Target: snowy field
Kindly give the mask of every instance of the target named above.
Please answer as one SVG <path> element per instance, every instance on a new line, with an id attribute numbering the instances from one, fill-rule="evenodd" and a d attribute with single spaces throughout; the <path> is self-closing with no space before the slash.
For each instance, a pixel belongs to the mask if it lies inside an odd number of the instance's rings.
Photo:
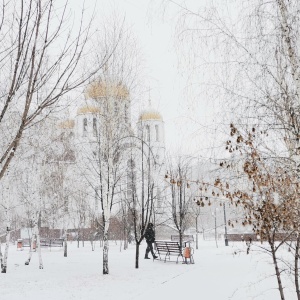
<path id="1" fill-rule="evenodd" d="M 42 250 L 43 254 L 44 270 L 38 270 L 38 254 L 33 252 L 32 261 L 29 266 L 23 265 L 28 255 L 28 249 L 18 252 L 15 245 L 11 246 L 9 253 L 8 274 L 0 274 L 0 300 L 38 300 L 61 300 L 132 299 L 170 299 L 235 300 L 273 300 L 280 299 L 272 266 L 268 257 L 264 254 L 256 252 L 245 253 L 245 244 L 237 242 L 231 244 L 226 248 L 220 240 L 218 249 L 213 241 L 201 241 L 199 250 L 194 251 L 195 264 L 188 265 L 157 261 L 143 259 L 146 246 L 142 244 L 141 249 L 140 269 L 134 269 L 135 245 L 129 245 L 129 249 L 120 251 L 120 243 L 110 242 L 109 259 L 110 275 L 102 275 L 102 250 L 97 243 L 95 251 L 92 251 L 90 243 L 86 242 L 84 247 L 77 248 L 77 243 L 68 243 L 68 258 L 63 257 L 63 249 Z M 286 300 L 296 299 L 295 293 L 286 286 L 291 284 L 288 278 L 284 278 Z"/>

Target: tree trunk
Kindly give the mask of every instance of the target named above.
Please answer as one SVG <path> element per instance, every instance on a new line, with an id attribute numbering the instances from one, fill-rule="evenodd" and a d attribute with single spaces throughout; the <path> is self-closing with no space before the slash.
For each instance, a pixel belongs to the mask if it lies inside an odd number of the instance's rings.
<path id="1" fill-rule="evenodd" d="M 25 265 L 29 265 L 29 264 L 31 260 L 33 249 L 35 248 L 34 245 L 35 241 L 35 237 L 34 233 L 33 233 L 31 238 L 29 251 L 29 255 L 27 261 L 26 260 Z"/>
<path id="2" fill-rule="evenodd" d="M 295 262 L 294 260 L 295 266 L 294 264 L 295 272 L 294 270 L 295 285 L 297 297 L 298 300 L 300 300 L 299 282 L 299 270 L 298 266 L 299 260 L 299 255 L 300 239 L 300 235 L 298 235 L 296 243 L 295 254 Z"/>
<path id="3" fill-rule="evenodd" d="M 182 232 L 180 228 L 179 233 L 179 243 L 181 250 L 183 248 L 182 243 Z"/>
<path id="4" fill-rule="evenodd" d="M 3 260 L 1 271 L 1 273 L 6 273 L 7 271 L 7 266 L 8 252 L 9 248 L 10 234 L 10 227 L 8 224 L 6 232 L 6 243 L 4 255 Z"/>
<path id="5" fill-rule="evenodd" d="M 270 247 L 271 245 L 271 250 L 272 254 L 273 262 L 275 269 L 276 276 L 277 278 L 278 286 L 280 294 L 281 300 L 285 300 L 283 289 L 281 278 L 281 276 L 278 265 L 276 254 L 274 246 L 274 243 L 271 241 L 269 241 Z"/>
<path id="6" fill-rule="evenodd" d="M 65 229 L 64 238 L 64 257 L 67 257 L 68 252 L 67 249 L 67 232 Z"/>
<path id="7" fill-rule="evenodd" d="M 135 263 L 135 268 L 138 269 L 139 267 L 139 251 L 140 243 L 137 242 L 136 244 L 136 248 Z"/>
<path id="8" fill-rule="evenodd" d="M 80 229 L 78 229 L 77 242 L 77 248 L 79 248 L 80 240 L 80 233 L 81 233 Z"/>
<path id="9" fill-rule="evenodd" d="M 125 225 L 124 227 L 124 248 L 122 249 L 126 250 L 128 247 L 128 233 Z"/>
<path id="10" fill-rule="evenodd" d="M 1 247 L 1 242 L 0 245 L 0 265 L 2 270 L 3 264 L 3 257 Z"/>
<path id="11" fill-rule="evenodd" d="M 36 241 L 36 248 L 38 253 L 39 259 L 39 269 L 43 269 L 43 264 L 41 250 L 40 240 L 40 236 L 38 228 L 36 228 L 36 238 L 37 236 Z"/>
<path id="12" fill-rule="evenodd" d="M 215 216 L 214 214 L 215 222 L 215 238 L 216 246 L 218 249 L 217 235 L 217 222 L 216 209 L 215 210 L 215 214 L 214 212 Z"/>
<path id="13" fill-rule="evenodd" d="M 63 241 L 64 251 L 64 257 L 67 257 L 68 252 L 67 249 L 68 231 L 67 233 L 67 223 L 65 219 L 65 217 L 64 215 L 63 226 L 64 226 L 63 231 L 64 243 Z"/>
<path id="14" fill-rule="evenodd" d="M 96 242 L 95 239 L 96 241 L 95 235 L 92 235 L 90 242 L 91 241 L 92 252 L 93 251 L 95 250 L 95 246 Z"/>
<path id="15" fill-rule="evenodd" d="M 196 217 L 196 248 L 198 251 L 198 214 Z"/>
<path id="16" fill-rule="evenodd" d="M 103 274 L 109 274 L 108 261 L 108 252 L 109 248 L 108 233 L 108 226 L 105 226 L 105 231 L 103 237 Z"/>

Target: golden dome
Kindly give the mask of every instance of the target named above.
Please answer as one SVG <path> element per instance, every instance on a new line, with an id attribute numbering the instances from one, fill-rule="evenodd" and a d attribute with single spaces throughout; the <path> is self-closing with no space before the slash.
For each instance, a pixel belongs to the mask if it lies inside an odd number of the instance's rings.
<path id="1" fill-rule="evenodd" d="M 77 114 L 85 114 L 89 113 L 96 114 L 100 112 L 100 108 L 99 107 L 86 105 L 86 106 L 81 107 L 77 110 Z"/>
<path id="2" fill-rule="evenodd" d="M 59 128 L 64 129 L 70 129 L 74 128 L 75 123 L 74 120 L 67 120 L 60 122 L 58 125 Z"/>
<path id="3" fill-rule="evenodd" d="M 141 121 L 150 120 L 157 120 L 161 121 L 163 120 L 161 114 L 157 111 L 150 109 L 152 110 L 147 110 L 142 112 L 139 117 L 140 122 Z"/>
<path id="4" fill-rule="evenodd" d="M 121 83 L 110 83 L 102 81 L 98 81 L 92 83 L 86 88 L 85 95 L 87 98 L 98 99 L 102 97 L 113 97 L 121 99 L 127 99 L 129 96 L 129 92 L 126 86 Z"/>

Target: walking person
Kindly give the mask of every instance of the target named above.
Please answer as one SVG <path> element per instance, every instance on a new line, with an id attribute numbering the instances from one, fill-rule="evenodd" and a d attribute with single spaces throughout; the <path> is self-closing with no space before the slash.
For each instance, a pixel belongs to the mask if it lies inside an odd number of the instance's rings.
<path id="1" fill-rule="evenodd" d="M 145 255 L 145 259 L 151 259 L 148 256 L 148 255 L 151 250 L 151 253 L 154 259 L 158 258 L 157 257 L 154 253 L 153 248 L 153 244 L 155 240 L 155 233 L 153 228 L 153 224 L 152 223 L 148 223 L 148 226 L 145 233 L 145 237 L 147 244 L 147 246 Z"/>

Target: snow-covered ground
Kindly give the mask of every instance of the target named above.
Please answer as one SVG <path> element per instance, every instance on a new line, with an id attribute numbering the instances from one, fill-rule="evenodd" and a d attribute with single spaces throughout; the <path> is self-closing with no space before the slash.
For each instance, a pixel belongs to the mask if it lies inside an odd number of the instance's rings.
<path id="1" fill-rule="evenodd" d="M 134 269 L 135 245 L 129 245 L 129 249 L 120 251 L 120 243 L 110 242 L 109 259 L 110 275 L 102 275 L 102 250 L 97 243 L 95 251 L 92 251 L 90 243 L 86 242 L 84 247 L 77 248 L 77 243 L 69 243 L 68 258 L 63 257 L 63 249 L 43 249 L 44 270 L 38 270 L 38 253 L 33 253 L 31 265 L 25 267 L 24 263 L 28 255 L 28 249 L 18 252 L 15 245 L 11 246 L 9 253 L 8 274 L 0 274 L 0 300 L 39 300 L 64 300 L 133 299 L 191 299 L 216 300 L 253 300 L 271 300 L 280 299 L 274 274 L 268 255 L 257 252 L 252 252 L 248 255 L 243 251 L 246 247 L 243 243 L 235 242 L 226 247 L 220 240 L 218 249 L 213 241 L 201 241 L 199 250 L 195 250 L 194 256 L 195 264 L 189 265 L 143 259 L 145 248 L 145 243 L 141 248 L 140 269 Z M 286 277 L 285 283 L 286 300 L 296 299 L 295 293 L 287 285 L 292 286 Z"/>

